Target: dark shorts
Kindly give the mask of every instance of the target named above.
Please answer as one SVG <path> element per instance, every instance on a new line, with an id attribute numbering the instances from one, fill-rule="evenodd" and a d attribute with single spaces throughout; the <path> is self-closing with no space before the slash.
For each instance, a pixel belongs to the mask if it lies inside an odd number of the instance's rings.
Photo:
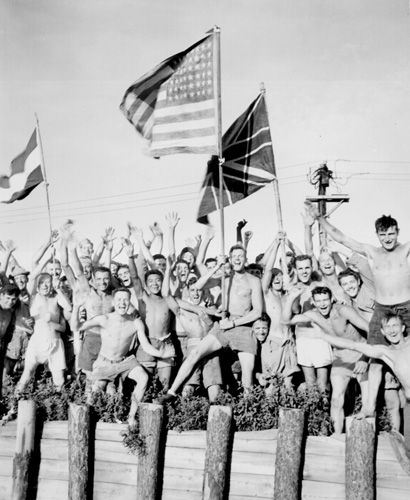
<path id="1" fill-rule="evenodd" d="M 169 358 L 156 358 L 145 352 L 141 345 L 139 345 L 136 356 L 137 361 L 143 366 L 151 371 L 156 368 L 167 368 L 175 366 L 175 360 L 174 356 Z M 165 344 L 173 346 L 173 342 L 170 336 L 163 340 L 158 340 L 160 339 L 150 337 L 149 341 L 152 346 L 159 350 L 160 350 L 164 343 Z"/>
<path id="2" fill-rule="evenodd" d="M 7 351 L 6 356 L 10 359 L 15 360 L 24 359 L 26 351 L 28 346 L 29 338 L 26 332 L 17 328 L 13 333 L 12 338 L 7 347 Z"/>
<path id="3" fill-rule="evenodd" d="M 214 327 L 210 330 L 209 334 L 214 335 L 223 347 L 230 347 L 234 351 L 249 353 L 256 356 L 257 352 L 257 339 L 253 336 L 251 327 L 244 326 L 240 326 L 227 330 L 222 330 L 217 322 Z"/>
<path id="4" fill-rule="evenodd" d="M 369 327 L 368 344 L 373 345 L 380 344 L 385 345 L 389 345 L 389 344 L 381 332 L 381 319 L 388 313 L 399 314 L 401 317 L 406 327 L 405 334 L 410 335 L 410 300 L 402 303 L 394 305 L 383 305 L 375 302 L 374 312 Z"/>
<path id="5" fill-rule="evenodd" d="M 80 351 L 78 358 L 78 367 L 83 370 L 89 371 L 93 371 L 93 365 L 97 358 L 99 354 L 101 347 L 101 335 L 96 333 L 88 332 L 85 336 Z"/>
<path id="6" fill-rule="evenodd" d="M 216 385 L 222 385 L 222 378 L 219 354 L 219 350 L 200 360 L 191 376 L 185 383 L 185 385 L 200 385 L 202 379 L 203 386 L 207 389 L 211 386 Z M 194 338 L 192 339 L 188 339 L 185 345 L 184 357 L 188 356 L 191 351 L 196 348 L 202 339 L 198 338 Z"/>

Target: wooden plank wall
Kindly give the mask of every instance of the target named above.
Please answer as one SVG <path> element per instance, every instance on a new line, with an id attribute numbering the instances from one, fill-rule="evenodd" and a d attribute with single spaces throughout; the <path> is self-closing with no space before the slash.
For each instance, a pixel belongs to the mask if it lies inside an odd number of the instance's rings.
<path id="1" fill-rule="evenodd" d="M 234 435 L 230 477 L 230 500 L 268 499 L 273 497 L 275 459 L 277 430 L 254 432 L 239 432 Z M 128 453 L 122 443 L 121 433 L 125 425 L 99 423 L 96 430 L 94 476 L 94 500 L 122 500 L 135 497 L 138 458 Z M 206 433 L 202 431 L 193 431 L 181 433 L 170 431 L 167 436 L 162 500 L 200 500 L 202 496 L 202 487 L 205 458 Z M 307 441 L 302 490 L 302 498 L 312 500 L 332 500 L 345 498 L 344 475 L 345 445 L 344 436 L 309 437 Z M 45 424 L 41 445 L 41 462 L 39 476 L 37 500 L 68 500 L 68 469 L 67 422 L 50 422 Z M 398 461 L 387 436 L 382 434 L 378 438 L 377 459 L 377 500 L 408 500 L 410 489 L 410 476 L 403 470 Z M 15 442 L 16 425 L 13 421 L 0 429 L 0 500 L 7 500 L 11 497 L 12 470 Z"/>

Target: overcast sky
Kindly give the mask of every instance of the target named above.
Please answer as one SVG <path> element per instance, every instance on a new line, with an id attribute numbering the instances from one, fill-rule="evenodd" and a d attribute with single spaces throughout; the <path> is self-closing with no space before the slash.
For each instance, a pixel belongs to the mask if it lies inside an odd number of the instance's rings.
<path id="1" fill-rule="evenodd" d="M 185 237 L 197 234 L 203 228 L 195 222 L 199 190 L 206 168 L 207 156 L 175 155 L 156 161 L 141 155 L 136 132 L 117 108 L 127 87 L 162 60 L 198 41 L 213 25 L 221 26 L 222 64 L 222 119 L 224 132 L 258 94 L 260 82 L 265 82 L 271 129 L 285 223 L 289 236 L 301 245 L 304 239 L 300 216 L 305 197 L 315 193 L 306 176 L 324 160 L 336 174 L 338 186 L 332 186 L 329 193 L 348 193 L 352 200 L 332 214 L 331 221 L 354 238 L 376 244 L 373 223 L 383 212 L 397 217 L 402 230 L 402 240 L 410 239 L 408 217 L 410 180 L 409 1 L 357 0 L 348 3 L 337 0 L 96 0 L 73 1 L 61 0 L 3 0 L 0 4 L 0 130 L 1 134 L 0 171 L 6 173 L 13 158 L 23 150 L 35 126 L 34 112 L 38 112 L 50 192 L 53 227 L 58 227 L 68 216 L 76 221 L 79 236 L 90 236 L 96 243 L 105 226 L 115 226 L 118 236 L 125 234 L 125 223 L 128 219 L 145 228 L 156 219 L 165 227 L 164 214 L 173 209 L 181 214 L 176 241 L 181 248 Z M 0 240 L 13 238 L 19 246 L 17 255 L 25 266 L 48 232 L 45 190 L 41 185 L 25 200 L 0 207 Z M 233 244 L 236 222 L 244 217 L 255 236 L 249 247 L 251 258 L 263 250 L 278 229 L 270 185 L 248 199 L 226 210 L 226 245 Z"/>

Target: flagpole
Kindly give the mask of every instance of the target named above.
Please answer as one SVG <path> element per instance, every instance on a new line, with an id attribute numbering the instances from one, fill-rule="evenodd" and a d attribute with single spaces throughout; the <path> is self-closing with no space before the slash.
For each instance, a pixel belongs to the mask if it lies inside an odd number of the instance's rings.
<path id="1" fill-rule="evenodd" d="M 275 204 L 276 206 L 276 212 L 278 228 L 278 231 L 283 232 L 283 219 L 279 188 L 278 179 L 276 175 L 272 183 L 273 187 Z M 282 262 L 282 270 L 284 275 L 288 275 L 288 272 L 286 260 L 286 251 L 285 242 L 282 238 L 280 241 L 281 258 Z M 266 89 L 263 82 L 261 82 L 260 87 L 260 91 L 266 102 Z M 266 114 L 269 120 L 267 106 L 266 106 Z"/>
<path id="2" fill-rule="evenodd" d="M 41 160 L 41 165 L 45 184 L 46 190 L 46 195 L 47 205 L 49 224 L 50 234 L 50 238 L 52 249 L 53 269 L 53 273 L 55 273 L 55 251 L 52 233 L 53 232 L 52 227 L 51 214 L 48 184 L 45 165 L 44 156 L 41 137 L 40 130 L 39 122 L 38 118 L 37 113 L 35 113 L 37 134 L 40 148 Z"/>
<path id="3" fill-rule="evenodd" d="M 222 166 L 224 162 L 222 146 L 222 130 L 221 95 L 221 62 L 220 39 L 220 28 L 216 26 L 213 27 L 214 37 L 213 41 L 214 45 L 214 76 L 216 100 L 216 122 L 218 145 L 218 165 L 219 187 L 219 204 L 220 226 L 221 250 L 221 255 L 225 255 L 225 242 L 224 219 L 223 190 L 223 171 Z M 223 266 L 221 276 L 222 309 L 224 312 L 226 307 L 225 284 L 225 269 Z"/>

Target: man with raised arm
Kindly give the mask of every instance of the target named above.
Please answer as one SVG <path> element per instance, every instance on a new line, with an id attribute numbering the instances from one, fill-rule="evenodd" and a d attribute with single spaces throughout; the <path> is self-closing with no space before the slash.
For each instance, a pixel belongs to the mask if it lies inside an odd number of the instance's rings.
<path id="1" fill-rule="evenodd" d="M 161 271 L 154 269 L 148 271 L 145 275 L 145 288 L 143 287 L 142 282 L 138 274 L 133 256 L 134 252 L 133 246 L 129 241 L 124 247 L 129 260 L 128 264 L 132 280 L 138 300 L 138 310 L 145 324 L 147 334 L 149 341 L 154 347 L 159 348 L 165 343 L 173 347 L 172 353 L 168 359 L 157 359 L 149 354 L 146 350 L 140 347 L 137 353 L 137 360 L 152 374 L 156 371 L 164 390 L 168 390 L 174 363 L 175 349 L 172 343 L 170 328 L 170 324 L 173 310 L 169 298 L 162 296 L 162 285 L 164 277 Z M 140 229 L 130 225 L 130 235 L 138 235 L 143 232 Z"/>
<path id="2" fill-rule="evenodd" d="M 329 287 L 317 286 L 312 291 L 312 302 L 315 309 L 292 317 L 291 312 L 291 304 L 287 304 L 282 318 L 285 324 L 294 324 L 303 323 L 310 319 L 325 331 L 333 333 L 339 337 L 365 343 L 365 339 L 360 332 L 366 333 L 368 329 L 368 322 L 357 313 L 352 307 L 332 302 L 332 293 Z M 331 415 L 336 433 L 342 433 L 344 424 L 344 408 L 345 396 L 348 384 L 351 378 L 357 378 L 362 390 L 362 399 L 366 400 L 367 390 L 367 359 L 363 359 L 360 353 L 347 349 L 335 349 L 330 378 L 332 387 L 331 410 Z M 289 302 L 294 301 L 303 291 L 295 286 L 289 294 Z M 306 333 L 309 337 L 313 327 Z M 317 336 L 317 340 L 323 341 Z"/>
<path id="3" fill-rule="evenodd" d="M 381 331 L 381 318 L 388 313 L 400 314 L 408 332 L 410 329 L 410 265 L 409 261 L 410 247 L 410 242 L 402 244 L 398 241 L 399 230 L 397 221 L 390 216 L 383 215 L 375 221 L 376 233 L 380 243 L 380 247 L 361 243 L 347 236 L 331 224 L 324 217 L 319 215 L 317 207 L 310 202 L 306 202 L 307 209 L 312 216 L 317 219 L 323 228 L 333 239 L 349 248 L 353 251 L 368 256 L 373 264 L 373 275 L 375 290 L 375 302 L 374 313 L 370 323 L 368 341 L 370 345 L 382 344 L 387 346 L 387 342 Z M 371 363 L 369 371 L 369 398 L 361 416 L 374 416 L 378 392 L 382 376 L 382 365 L 377 361 Z"/>
<path id="4" fill-rule="evenodd" d="M 93 392 L 105 390 L 109 382 L 114 382 L 117 377 L 129 378 L 137 383 L 132 395 L 130 412 L 128 421 L 129 425 L 134 425 L 138 403 L 142 401 L 149 379 L 148 375 L 140 363 L 129 353 L 136 340 L 140 343 L 141 347 L 153 357 L 162 358 L 168 358 L 172 353 L 172 347 L 164 345 L 159 349 L 154 348 L 149 342 L 145 334 L 144 325 L 140 318 L 135 318 L 127 314 L 130 303 L 130 291 L 126 288 L 118 288 L 113 293 L 113 299 L 114 311 L 108 314 L 97 316 L 83 323 L 79 330 L 84 331 L 98 327 L 101 335 L 101 349 L 93 367 L 91 378 L 94 382 L 92 388 Z M 74 320 L 73 328 L 78 328 L 76 320 Z M 75 308 L 77 309 L 79 305 L 76 301 Z M 77 319 L 78 314 L 72 316 Z"/>
<path id="5" fill-rule="evenodd" d="M 230 260 L 232 267 L 232 272 L 226 283 L 225 297 L 228 316 L 215 325 L 210 331 L 190 353 L 182 365 L 170 390 L 161 400 L 161 402 L 172 401 L 176 396 L 176 392 L 188 377 L 198 362 L 205 357 L 225 347 L 229 346 L 232 350 L 237 351 L 242 370 L 242 380 L 245 390 L 249 390 L 253 384 L 253 374 L 257 349 L 257 342 L 252 333 L 252 323 L 261 316 L 263 308 L 263 301 L 261 281 L 245 271 L 246 259 L 246 252 L 242 245 L 234 245 L 230 250 Z"/>
<path id="6" fill-rule="evenodd" d="M 330 335 L 319 330 L 312 332 L 310 337 L 323 339 L 338 348 L 354 350 L 370 358 L 381 360 L 390 368 L 400 384 L 405 396 L 407 403 L 410 403 L 410 337 L 405 338 L 404 333 L 406 327 L 402 319 L 401 315 L 394 313 L 388 313 L 381 317 L 381 332 L 387 343 L 387 345 L 376 344 L 372 345 Z"/>

